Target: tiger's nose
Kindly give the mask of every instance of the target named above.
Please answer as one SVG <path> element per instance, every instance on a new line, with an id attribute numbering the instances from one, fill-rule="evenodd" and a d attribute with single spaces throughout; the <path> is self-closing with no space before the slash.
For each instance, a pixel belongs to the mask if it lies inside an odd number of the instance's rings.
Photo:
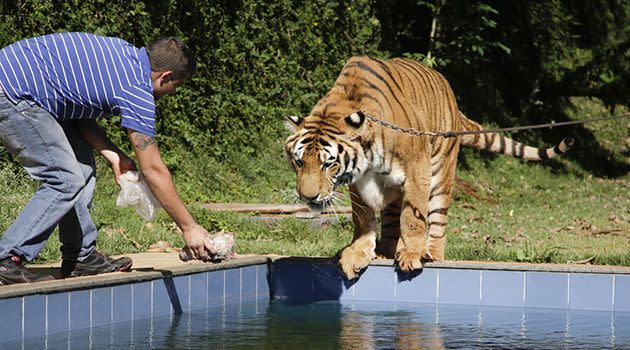
<path id="1" fill-rule="evenodd" d="M 319 195 L 320 194 L 316 194 L 313 196 L 308 196 L 303 194 L 301 195 L 302 199 L 303 199 L 310 202 L 314 202 L 318 199 Z"/>

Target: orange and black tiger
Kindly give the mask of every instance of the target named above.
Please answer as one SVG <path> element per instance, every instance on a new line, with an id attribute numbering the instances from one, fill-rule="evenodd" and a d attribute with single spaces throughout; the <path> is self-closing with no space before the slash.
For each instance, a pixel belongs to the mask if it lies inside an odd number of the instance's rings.
<path id="1" fill-rule="evenodd" d="M 394 259 L 402 271 L 421 269 L 423 260 L 443 260 L 448 209 L 450 205 L 459 146 L 466 145 L 531 160 L 548 159 L 565 152 L 571 144 L 571 139 L 565 139 L 557 147 L 539 150 L 497 134 L 468 135 L 450 138 L 435 136 L 414 136 L 374 123 L 365 116 L 372 116 L 400 127 L 435 132 L 481 130 L 481 125 L 467 118 L 459 111 L 452 91 L 447 81 L 441 74 L 413 60 L 397 58 L 386 61 L 368 57 L 353 57 L 347 61 L 333 87 L 314 107 L 306 118 L 288 117 L 285 125 L 293 132 L 286 140 L 285 151 L 297 176 L 296 194 L 313 208 L 320 208 L 331 204 L 337 186 L 349 184 L 353 212 L 354 234 L 351 244 L 341 250 L 339 264 L 346 278 L 353 279 L 378 255 Z M 377 219 L 381 215 L 381 235 L 377 243 Z"/>

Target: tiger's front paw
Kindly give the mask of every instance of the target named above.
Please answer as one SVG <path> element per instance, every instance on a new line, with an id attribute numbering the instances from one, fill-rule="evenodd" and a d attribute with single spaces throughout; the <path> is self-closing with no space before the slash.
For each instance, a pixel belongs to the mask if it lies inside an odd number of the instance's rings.
<path id="1" fill-rule="evenodd" d="M 412 250 L 405 248 L 400 248 L 395 255 L 395 259 L 401 271 L 405 272 L 409 272 L 415 270 L 420 270 L 423 268 L 422 261 L 422 255 L 419 251 Z"/>
<path id="2" fill-rule="evenodd" d="M 352 246 L 348 246 L 341 252 L 341 256 L 339 262 L 339 266 L 342 272 L 347 279 L 350 280 L 357 278 L 362 270 L 366 268 L 370 262 L 374 257 L 374 253 L 369 254 L 362 250 L 357 249 Z"/>

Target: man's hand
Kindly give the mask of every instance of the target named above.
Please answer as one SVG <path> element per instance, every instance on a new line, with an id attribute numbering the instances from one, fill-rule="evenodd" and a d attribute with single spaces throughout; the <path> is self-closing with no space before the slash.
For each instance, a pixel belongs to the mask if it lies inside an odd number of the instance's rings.
<path id="1" fill-rule="evenodd" d="M 183 235 L 186 242 L 186 247 L 187 251 L 191 254 L 194 259 L 205 260 L 203 261 L 209 260 L 211 254 L 216 254 L 216 250 L 210 243 L 208 239 L 208 233 L 206 229 L 199 225 L 196 224 L 188 230 L 183 232 Z"/>
<path id="2" fill-rule="evenodd" d="M 129 171 L 136 171 L 136 167 L 134 161 L 123 153 L 121 152 L 108 151 L 101 151 L 101 153 L 109 162 L 117 182 L 120 177 L 125 173 Z"/>

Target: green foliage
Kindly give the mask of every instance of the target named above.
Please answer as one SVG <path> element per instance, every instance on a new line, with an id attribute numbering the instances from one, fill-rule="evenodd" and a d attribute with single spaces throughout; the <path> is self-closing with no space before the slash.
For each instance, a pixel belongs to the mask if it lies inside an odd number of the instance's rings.
<path id="1" fill-rule="evenodd" d="M 375 4 L 377 14 L 382 24 L 382 49 L 390 51 L 392 56 L 402 55 L 420 60 L 437 69 L 447 77 L 457 97 L 460 108 L 470 117 L 487 124 L 492 123 L 502 127 L 570 120 L 572 116 L 566 114 L 572 96 L 596 97 L 604 101 L 609 110 L 602 110 L 602 116 L 619 106 L 627 105 L 630 91 L 630 6 L 626 0 L 571 1 L 553 0 L 542 2 L 487 1 L 397 0 Z M 629 172 L 630 166 L 613 161 L 604 162 L 600 159 L 609 159 L 591 133 L 579 127 L 525 132 L 523 141 L 557 143 L 567 132 L 590 146 L 584 156 L 574 160 L 598 175 L 619 176 Z M 435 35 L 431 38 L 432 24 L 434 20 L 437 25 Z M 587 119 L 578 115 L 575 119 Z"/>
<path id="2" fill-rule="evenodd" d="M 494 7 L 483 3 L 473 2 L 464 2 L 458 5 L 450 4 L 440 12 L 442 16 L 438 19 L 445 23 L 437 33 L 435 47 L 438 54 L 438 60 L 439 66 L 458 65 L 478 65 L 490 63 L 494 54 L 510 54 L 512 50 L 497 38 L 497 24 L 499 13 Z"/>
<path id="3" fill-rule="evenodd" d="M 37 183 L 24 176 L 22 169 L 12 163 L 8 163 L 0 168 L 0 187 L 3 193 L 0 208 L 0 232 L 4 232 L 12 222 L 16 216 L 16 210 L 22 207 L 34 192 L 37 186 Z"/>
<path id="4" fill-rule="evenodd" d="M 282 117 L 288 114 L 305 114 L 330 85 L 346 58 L 356 53 L 374 53 L 376 45 L 375 34 L 379 24 L 371 20 L 367 1 L 346 2 L 297 2 L 285 0 L 268 3 L 251 1 L 195 3 L 194 7 L 187 10 L 200 16 L 185 17 L 185 23 L 180 23 L 182 34 L 196 51 L 199 64 L 198 73 L 182 92 L 164 102 L 161 109 L 159 131 L 172 138 L 165 140 L 168 146 L 178 141 L 195 150 L 207 152 L 222 160 L 233 148 L 250 155 L 258 151 L 266 141 L 275 140 L 282 131 L 281 124 Z M 171 2 L 181 12 L 181 3 Z"/>
<path id="5" fill-rule="evenodd" d="M 345 60 L 352 55 L 368 54 L 386 58 L 403 55 L 421 60 L 441 71 L 451 83 L 461 109 L 472 118 L 491 126 L 524 125 L 530 123 L 584 119 L 602 116 L 617 107 L 615 113 L 624 113 L 629 93 L 630 71 L 630 7 L 626 0 L 519 2 L 507 1 L 377 0 L 279 0 L 271 2 L 248 0 L 151 0 L 122 2 L 99 0 L 21 0 L 0 2 L 0 42 L 2 46 L 27 37 L 61 31 L 85 31 L 120 37 L 140 47 L 161 35 L 177 35 L 185 40 L 197 56 L 199 71 L 176 94 L 158 102 L 158 140 L 163 158 L 172 172 L 180 194 L 200 223 L 211 230 L 223 229 L 238 232 L 238 253 L 267 253 L 332 256 L 352 238 L 351 227 L 346 221 L 320 230 L 295 219 L 265 227 L 248 217 L 222 213 L 210 213 L 193 205 L 206 202 L 292 202 L 293 178 L 281 150 L 286 133 L 281 122 L 284 115 L 305 115 L 332 84 Z M 473 185 L 478 193 L 457 192 L 449 217 L 447 259 L 549 261 L 557 262 L 576 261 L 596 255 L 595 263 L 630 264 L 627 239 L 628 215 L 628 122 L 623 121 L 515 134 L 513 138 L 540 146 L 557 142 L 564 136 L 576 137 L 578 144 L 560 160 L 535 165 L 470 150 L 462 151 L 458 175 Z M 100 232 L 98 245 L 110 254 L 141 251 L 160 238 L 181 246 L 184 241 L 163 211 L 153 225 L 145 225 L 132 210 L 114 207 L 118 189 L 104 160 L 99 159 L 93 215 Z M 0 232 L 5 230 L 37 187 L 0 146 L 0 186 L 4 193 L 0 210 Z M 118 146 L 131 153 L 119 116 L 100 121 Z M 577 222 L 586 221 L 599 228 L 625 230 L 594 236 L 598 231 L 564 230 Z M 43 260 L 59 259 L 59 242 L 53 235 L 42 254 Z M 432 19 L 438 24 L 434 38 L 430 39 Z"/>
<path id="6" fill-rule="evenodd" d="M 160 35 L 177 35 L 187 41 L 197 56 L 199 71 L 176 95 L 160 101 L 158 108 L 158 139 L 167 164 L 175 168 L 191 157 L 210 157 L 209 162 L 224 162 L 236 152 L 251 157 L 283 137 L 281 118 L 286 115 L 304 115 L 330 87 L 344 61 L 354 54 L 370 54 L 384 57 L 405 55 L 423 61 L 444 73 L 452 84 L 461 108 L 475 120 L 504 126 L 569 119 L 564 112 L 568 96 L 596 96 L 610 106 L 627 103 L 629 74 L 630 6 L 622 0 L 585 2 L 553 0 L 543 3 L 536 2 L 412 0 L 381 1 L 367 0 L 308 1 L 280 0 L 266 3 L 249 0 L 227 1 L 186 1 L 170 0 L 121 2 L 64 0 L 21 0 L 0 2 L 0 46 L 23 38 L 59 31 L 86 31 L 121 37 L 140 47 Z M 117 144 L 130 151 L 118 117 L 101 121 Z M 525 134 L 527 141 L 557 142 L 560 129 Z M 603 172 L 616 176 L 628 171 L 627 165 L 603 164 Z M 591 155 L 576 160 L 586 165 L 600 157 L 596 146 Z M 593 136 L 581 129 L 580 139 L 594 144 Z M 0 149 L 0 164 L 8 160 L 4 149 Z M 437 26 L 434 36 L 430 35 L 434 19 Z"/>
<path id="7" fill-rule="evenodd" d="M 198 63 L 198 73 L 176 95 L 160 101 L 158 108 L 158 139 L 168 164 L 179 164 L 184 151 L 188 157 L 209 154 L 216 160 L 225 160 L 234 150 L 251 156 L 283 134 L 281 118 L 289 114 L 306 114 L 321 95 L 326 92 L 346 59 L 354 54 L 377 54 L 379 23 L 373 14 L 368 0 L 344 1 L 302 1 L 284 0 L 265 3 L 257 1 L 177 1 L 173 0 L 114 2 L 100 0 L 32 1 L 0 2 L 0 45 L 4 46 L 20 39 L 58 31 L 87 31 L 122 38 L 138 46 L 145 45 L 157 36 L 176 35 L 184 39 L 195 53 Z M 119 127 L 119 118 L 100 121 L 108 129 L 113 140 L 127 150 L 126 134 Z"/>

